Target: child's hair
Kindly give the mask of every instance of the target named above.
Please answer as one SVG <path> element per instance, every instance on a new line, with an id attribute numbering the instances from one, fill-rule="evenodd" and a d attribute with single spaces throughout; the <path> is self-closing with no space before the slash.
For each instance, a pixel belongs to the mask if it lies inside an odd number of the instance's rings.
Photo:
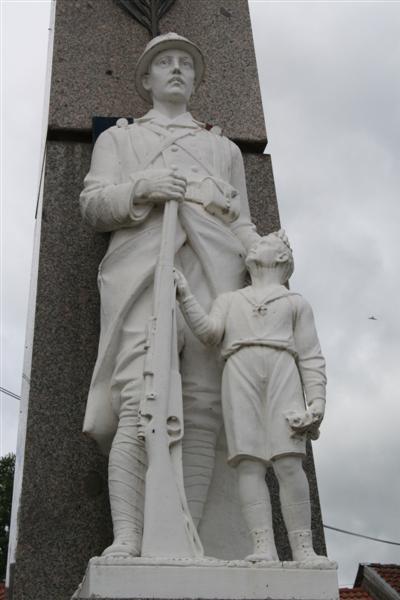
<path id="1" fill-rule="evenodd" d="M 285 231 L 282 229 L 274 232 L 268 235 L 278 238 L 283 251 L 287 257 L 286 261 L 284 261 L 277 263 L 286 268 L 282 269 L 282 274 L 281 283 L 283 284 L 287 282 L 293 274 L 294 270 L 294 262 L 292 249 L 291 249 L 288 238 Z"/>

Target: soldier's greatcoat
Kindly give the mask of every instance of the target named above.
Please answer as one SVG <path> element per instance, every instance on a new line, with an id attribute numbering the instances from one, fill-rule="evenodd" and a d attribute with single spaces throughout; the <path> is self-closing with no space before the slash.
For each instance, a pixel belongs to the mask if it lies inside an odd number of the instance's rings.
<path id="1" fill-rule="evenodd" d="M 245 250 L 257 236 L 250 220 L 243 163 L 239 149 L 225 137 L 208 130 L 186 113 L 171 121 L 153 109 L 132 125 L 110 128 L 100 136 L 95 145 L 90 170 L 86 178 L 80 200 L 84 219 L 99 231 L 112 231 L 109 248 L 99 268 L 98 280 L 101 299 L 101 332 L 98 356 L 90 388 L 83 430 L 98 441 L 104 452 L 107 452 L 118 424 L 118 418 L 112 408 L 110 400 L 110 388 L 115 358 L 119 350 L 120 334 L 125 319 L 137 300 L 152 283 L 160 246 L 163 206 L 134 204 L 136 185 L 145 176 L 148 169 L 157 169 L 177 166 L 187 179 L 188 185 L 185 200 L 179 207 L 179 220 L 176 238 L 176 250 L 178 262 L 183 245 L 189 245 L 201 266 L 202 274 L 200 285 L 206 292 L 198 297 L 207 311 L 212 300 L 219 294 L 242 286 L 245 272 L 244 260 Z M 179 265 L 185 273 L 185 263 L 181 260 Z"/>

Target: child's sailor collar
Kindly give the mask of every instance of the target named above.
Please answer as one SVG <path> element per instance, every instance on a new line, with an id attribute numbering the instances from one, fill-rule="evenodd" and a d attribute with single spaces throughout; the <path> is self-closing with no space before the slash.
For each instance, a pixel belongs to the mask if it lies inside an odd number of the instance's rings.
<path id="1" fill-rule="evenodd" d="M 267 289 L 266 294 L 262 297 L 261 302 L 256 296 L 252 286 L 248 286 L 240 290 L 241 295 L 253 306 L 253 314 L 256 316 L 265 316 L 268 309 L 268 304 L 288 295 L 294 294 L 288 290 L 284 285 L 274 285 Z"/>

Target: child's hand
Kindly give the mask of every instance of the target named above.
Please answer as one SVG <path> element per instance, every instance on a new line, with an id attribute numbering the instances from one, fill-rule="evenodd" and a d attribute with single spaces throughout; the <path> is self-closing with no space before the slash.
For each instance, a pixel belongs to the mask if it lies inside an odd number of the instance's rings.
<path id="1" fill-rule="evenodd" d="M 320 398 L 319 398 L 309 403 L 308 410 L 313 418 L 313 422 L 319 425 L 322 421 L 324 417 L 325 409 L 325 400 Z"/>
<path id="2" fill-rule="evenodd" d="M 179 270 L 175 268 L 174 271 L 174 279 L 177 291 L 177 300 L 181 301 L 188 297 L 191 293 L 187 280 L 184 276 Z"/>
<path id="3" fill-rule="evenodd" d="M 283 414 L 292 430 L 291 437 L 301 437 L 305 435 L 311 439 L 316 440 L 319 436 L 319 425 L 320 421 L 313 416 L 310 409 L 303 411 L 290 410 Z"/>

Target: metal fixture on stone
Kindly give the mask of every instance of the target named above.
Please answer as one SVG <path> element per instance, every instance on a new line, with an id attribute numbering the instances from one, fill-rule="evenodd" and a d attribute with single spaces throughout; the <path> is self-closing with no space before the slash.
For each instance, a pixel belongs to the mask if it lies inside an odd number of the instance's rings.
<path id="1" fill-rule="evenodd" d="M 160 33 L 159 28 L 159 21 L 169 10 L 175 2 L 175 0 L 118 0 L 118 3 L 137 21 L 147 29 L 152 37 L 156 36 Z"/>

